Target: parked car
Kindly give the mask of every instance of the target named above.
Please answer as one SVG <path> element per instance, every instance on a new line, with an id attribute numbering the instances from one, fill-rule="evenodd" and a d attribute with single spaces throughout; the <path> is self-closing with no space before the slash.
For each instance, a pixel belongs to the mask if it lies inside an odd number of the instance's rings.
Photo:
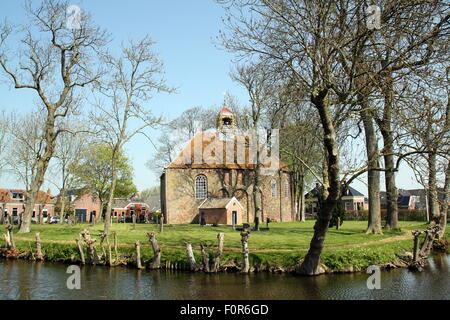
<path id="1" fill-rule="evenodd" d="M 50 218 L 50 224 L 55 224 L 60 222 L 60 217 L 58 216 L 53 216 L 51 217 Z"/>

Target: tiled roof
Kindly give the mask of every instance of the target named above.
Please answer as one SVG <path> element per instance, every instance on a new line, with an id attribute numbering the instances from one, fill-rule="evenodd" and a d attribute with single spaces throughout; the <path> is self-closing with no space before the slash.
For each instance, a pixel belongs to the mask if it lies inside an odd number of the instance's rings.
<path id="1" fill-rule="evenodd" d="M 124 198 L 114 198 L 112 204 L 112 209 L 122 209 L 127 207 L 130 203 L 143 205 L 148 207 L 149 205 L 145 202 L 141 200 L 132 199 Z"/>
<path id="2" fill-rule="evenodd" d="M 13 193 L 18 193 L 25 194 L 26 190 L 16 189 L 0 189 L 0 201 L 3 202 L 8 202 L 13 203 L 15 202 L 20 203 L 24 201 L 25 200 L 17 199 L 13 199 L 12 196 Z M 48 193 L 43 191 L 39 191 L 37 196 L 36 203 L 55 203 L 55 199 Z"/>
<path id="3" fill-rule="evenodd" d="M 233 169 L 254 170 L 256 165 L 252 161 L 249 144 L 245 142 L 248 136 L 244 135 L 235 135 L 233 138 L 235 142 L 234 144 L 234 159 L 227 159 L 227 149 L 230 144 L 224 141 L 219 138 L 219 133 L 205 132 L 200 132 L 186 144 L 183 151 L 166 167 L 170 169 L 181 168 L 204 169 Z M 237 159 L 238 143 L 235 141 L 239 141 L 239 144 L 244 145 L 244 156 L 243 163 L 238 163 Z M 272 156 L 271 163 L 279 163 L 279 168 L 283 171 L 290 171 L 288 167 L 279 159 L 275 156 Z M 201 161 L 196 159 L 194 154 L 201 144 L 202 155 L 205 156 L 205 150 L 211 150 L 211 152 L 206 152 L 206 157 L 202 157 Z M 218 154 L 222 153 L 222 155 L 217 161 L 215 153 L 218 150 Z M 268 170 L 271 168 L 263 165 L 262 168 Z M 186 155 L 190 155 L 190 159 L 185 157 Z"/>
<path id="4" fill-rule="evenodd" d="M 360 192 L 353 188 L 349 186 L 345 194 L 342 194 L 342 196 L 353 197 L 364 197 L 364 195 Z M 317 198 L 319 194 L 319 190 L 317 186 L 305 195 L 305 198 Z"/>
<path id="5" fill-rule="evenodd" d="M 239 202 L 236 198 L 207 198 L 199 207 L 199 209 L 217 209 L 226 208 L 226 207 L 230 202 L 234 200 L 235 201 L 242 207 Z"/>
<path id="6" fill-rule="evenodd" d="M 219 114 L 219 115 L 224 116 L 232 116 L 234 115 L 232 111 L 225 106 L 221 109 L 221 110 Z"/>

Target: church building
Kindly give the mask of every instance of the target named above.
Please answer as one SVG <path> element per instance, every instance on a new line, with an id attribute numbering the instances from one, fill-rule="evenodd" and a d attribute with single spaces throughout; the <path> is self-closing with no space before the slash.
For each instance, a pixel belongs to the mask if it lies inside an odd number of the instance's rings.
<path id="1" fill-rule="evenodd" d="M 165 169 L 160 179 L 161 187 L 161 209 L 167 224 L 177 224 L 200 223 L 203 219 L 208 225 L 208 221 L 220 221 L 228 225 L 246 223 L 253 223 L 255 215 L 253 194 L 256 163 L 254 138 L 251 133 L 240 133 L 235 129 L 236 121 L 234 113 L 224 106 L 218 115 L 217 130 L 197 132 L 194 136 L 182 149 L 180 153 Z M 294 220 L 291 176 L 290 171 L 269 147 L 266 156 L 270 161 L 264 162 L 260 169 L 260 184 L 262 199 L 262 223 L 268 218 L 274 222 L 286 222 Z M 217 217 L 220 212 L 230 216 Z M 216 217 L 208 217 L 213 211 Z"/>

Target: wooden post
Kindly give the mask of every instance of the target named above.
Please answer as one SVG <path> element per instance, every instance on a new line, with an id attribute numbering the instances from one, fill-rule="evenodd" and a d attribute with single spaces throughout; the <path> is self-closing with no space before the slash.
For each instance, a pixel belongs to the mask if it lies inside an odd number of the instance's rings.
<path id="1" fill-rule="evenodd" d="M 115 258 L 115 263 L 113 264 L 117 265 L 119 260 L 118 249 L 117 233 L 114 231 L 113 233 L 112 231 L 114 242 Z"/>
<path id="2" fill-rule="evenodd" d="M 191 243 L 185 242 L 186 248 L 188 259 L 190 266 L 190 271 L 193 272 L 197 270 L 197 266 Z"/>
<path id="3" fill-rule="evenodd" d="M 96 265 L 98 262 L 98 258 L 95 246 L 96 239 L 91 239 L 90 235 L 89 230 L 85 230 L 80 234 L 87 246 L 87 263 L 89 264 Z"/>
<path id="4" fill-rule="evenodd" d="M 38 232 L 37 231 L 35 236 L 36 242 L 36 253 L 35 258 L 37 261 L 41 261 L 43 260 L 43 256 L 41 248 L 41 244 L 40 233 Z"/>
<path id="5" fill-rule="evenodd" d="M 13 235 L 13 225 L 9 223 L 5 226 L 7 232 L 6 237 L 5 235 L 7 245 L 7 249 L 11 250 L 14 249 L 15 249 L 15 245 Z"/>
<path id="6" fill-rule="evenodd" d="M 164 217 L 163 213 L 161 213 L 160 222 L 160 231 L 162 234 L 164 227 Z"/>
<path id="7" fill-rule="evenodd" d="M 440 226 L 439 225 L 435 225 L 431 227 L 430 227 L 425 231 L 426 235 L 425 240 L 420 251 L 420 257 L 425 258 L 429 255 L 433 248 L 433 244 L 435 239 L 438 238 L 440 230 Z"/>
<path id="8" fill-rule="evenodd" d="M 415 231 L 413 231 L 412 234 L 414 237 L 413 257 L 413 263 L 417 262 L 418 261 L 419 253 L 419 239 L 420 235 L 424 232 L 417 230 Z"/>
<path id="9" fill-rule="evenodd" d="M 223 253 L 224 241 L 224 233 L 220 233 L 217 235 L 218 243 L 218 247 L 217 251 L 215 255 L 215 259 L 214 266 L 212 271 L 214 272 L 218 272 L 220 267 L 221 257 Z"/>
<path id="10" fill-rule="evenodd" d="M 158 244 L 158 242 L 155 233 L 151 232 L 150 231 L 147 235 L 151 244 L 153 249 L 154 255 L 152 259 L 149 264 L 149 269 L 160 269 L 161 265 L 161 250 Z"/>
<path id="11" fill-rule="evenodd" d="M 136 215 L 137 214 L 133 213 L 132 218 L 133 226 L 133 230 L 136 230 Z"/>
<path id="12" fill-rule="evenodd" d="M 138 269 L 142 269 L 143 267 L 142 268 L 141 258 L 141 254 L 140 249 L 141 245 L 139 240 L 138 239 L 135 243 L 136 255 L 136 265 Z"/>
<path id="13" fill-rule="evenodd" d="M 201 249 L 202 259 L 203 271 L 207 273 L 211 272 L 210 271 L 209 262 L 209 256 L 207 252 L 206 251 L 205 245 L 202 242 L 200 245 Z"/>
<path id="14" fill-rule="evenodd" d="M 102 255 L 103 259 L 105 262 L 106 265 L 107 261 L 107 256 L 106 251 L 104 247 L 104 241 L 106 237 L 107 239 L 107 234 L 104 233 L 100 234 L 100 239 L 101 237 L 100 244 L 102 251 Z"/>
<path id="15" fill-rule="evenodd" d="M 249 260 L 249 251 L 248 247 L 249 231 L 246 231 L 241 233 L 242 250 L 243 256 L 243 263 L 242 272 L 244 273 L 248 273 L 250 269 Z"/>
<path id="16" fill-rule="evenodd" d="M 112 260 L 112 254 L 111 245 L 109 240 L 109 236 L 107 236 L 106 239 L 108 251 L 108 264 L 110 267 L 114 265 L 113 261 Z"/>
<path id="17" fill-rule="evenodd" d="M 82 243 L 81 245 L 80 239 L 77 238 L 75 241 L 76 241 L 78 249 L 80 254 L 81 264 L 83 265 L 85 264 L 85 260 L 84 253 L 82 247 Z"/>

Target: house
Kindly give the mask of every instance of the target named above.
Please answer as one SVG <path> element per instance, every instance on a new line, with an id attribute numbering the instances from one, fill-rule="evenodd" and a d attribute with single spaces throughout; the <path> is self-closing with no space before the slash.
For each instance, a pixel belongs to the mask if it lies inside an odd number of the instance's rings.
<path id="1" fill-rule="evenodd" d="M 253 133 L 240 133 L 234 128 L 236 120 L 233 112 L 224 106 L 218 114 L 217 129 L 197 132 L 186 144 L 181 151 L 165 169 L 160 179 L 161 201 L 161 209 L 167 223 L 174 224 L 200 223 L 199 208 L 206 199 L 215 198 L 231 199 L 235 197 L 243 208 L 237 220 L 246 223 L 254 222 L 255 213 L 253 198 L 253 186 L 256 164 L 255 157 L 256 149 L 254 143 L 256 139 Z M 262 220 L 269 218 L 273 221 L 293 221 L 294 217 L 292 193 L 291 172 L 274 151 L 267 151 L 267 159 L 261 167 L 261 184 Z"/>
<path id="2" fill-rule="evenodd" d="M 151 195 L 144 199 L 143 200 L 149 207 L 149 213 L 152 214 L 161 212 L 160 194 L 155 194 L 155 195 Z"/>
<path id="3" fill-rule="evenodd" d="M 416 196 L 407 190 L 398 189 L 398 195 L 397 204 L 399 209 L 403 209 L 412 210 L 416 209 L 416 205 L 420 202 L 420 196 Z M 387 196 L 385 191 L 381 191 L 380 194 L 380 201 L 381 209 L 386 209 L 387 207 Z"/>
<path id="4" fill-rule="evenodd" d="M 357 211 L 368 210 L 368 203 L 367 199 L 363 194 L 352 187 L 349 186 L 346 191 L 342 193 L 341 200 L 343 204 L 346 211 Z M 318 212 L 319 204 L 318 197 L 320 190 L 320 185 L 316 183 L 316 187 L 309 192 L 305 196 L 305 205 L 307 213 L 313 214 Z"/>
<path id="5" fill-rule="evenodd" d="M 71 206 L 76 217 L 77 221 L 81 223 L 92 222 L 92 219 L 99 219 L 101 210 L 101 204 L 99 199 L 92 193 L 88 191 L 81 192 L 79 191 L 70 191 L 69 194 Z"/>
<path id="6" fill-rule="evenodd" d="M 137 194 L 136 194 L 129 198 L 114 198 L 113 200 L 111 212 L 112 218 L 118 221 L 130 222 L 132 219 L 132 217 L 135 213 L 138 221 L 142 222 L 148 219 L 148 215 L 150 212 L 150 206 L 146 202 L 139 198 Z"/>
<path id="7" fill-rule="evenodd" d="M 217 225 L 231 225 L 235 226 L 241 224 L 242 224 L 242 220 L 243 212 L 244 208 L 235 197 L 231 198 L 207 198 L 200 204 L 199 209 L 200 220 L 204 218 L 206 224 Z"/>
<path id="8" fill-rule="evenodd" d="M 18 217 L 22 215 L 25 210 L 25 197 L 26 191 L 19 189 L 0 189 L 0 202 L 1 212 L 3 213 L 2 218 L 9 216 L 13 217 L 13 221 L 16 221 Z M 39 191 L 37 197 L 33 212 L 32 219 L 33 222 L 45 221 L 49 217 L 54 216 L 54 210 L 56 202 L 54 197 L 51 195 L 51 191 L 49 189 L 47 192 Z"/>

